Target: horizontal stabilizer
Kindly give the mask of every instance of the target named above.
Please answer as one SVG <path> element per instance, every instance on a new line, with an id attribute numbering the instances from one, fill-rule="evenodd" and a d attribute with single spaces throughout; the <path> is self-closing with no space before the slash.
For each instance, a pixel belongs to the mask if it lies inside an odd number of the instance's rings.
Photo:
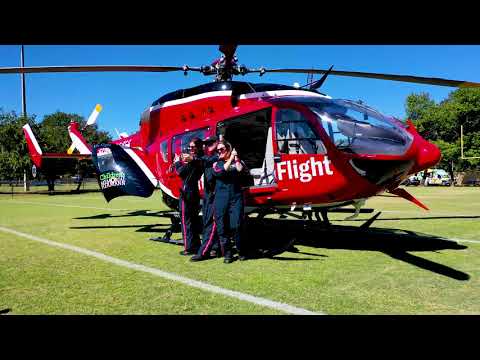
<path id="1" fill-rule="evenodd" d="M 79 154 L 59 153 L 45 153 L 41 156 L 43 160 L 44 159 L 70 159 L 83 160 L 87 160 L 91 159 L 91 155 L 85 154 Z"/>
<path id="2" fill-rule="evenodd" d="M 389 192 L 405 199 L 409 201 L 426 210 L 429 210 L 429 208 L 404 189 L 402 188 L 397 188 L 393 190 L 390 190 Z"/>

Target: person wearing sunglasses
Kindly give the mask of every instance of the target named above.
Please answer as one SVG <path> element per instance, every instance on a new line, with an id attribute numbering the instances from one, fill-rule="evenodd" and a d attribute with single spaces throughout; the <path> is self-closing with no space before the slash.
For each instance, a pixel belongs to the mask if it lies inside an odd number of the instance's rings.
<path id="1" fill-rule="evenodd" d="M 214 218 L 214 212 L 215 184 L 216 180 L 213 173 L 213 164 L 220 159 L 217 154 L 218 137 L 214 136 L 211 136 L 203 140 L 203 145 L 204 155 L 202 158 L 204 170 L 203 191 L 204 194 L 202 203 L 203 227 L 202 244 L 196 255 L 195 255 L 189 260 L 194 261 L 201 261 L 216 257 L 220 252 L 220 247 L 216 224 Z"/>
<path id="2" fill-rule="evenodd" d="M 244 199 L 242 185 L 242 177 L 244 172 L 248 171 L 244 163 L 240 159 L 237 153 L 227 141 L 220 141 L 217 146 L 217 151 L 219 160 L 213 164 L 213 173 L 216 178 L 214 206 L 214 216 L 221 247 L 224 258 L 224 263 L 228 264 L 233 262 L 232 246 L 230 236 L 234 240 L 239 256 L 239 260 L 246 260 L 247 257 L 245 245 L 242 241 L 242 229 L 244 217 Z"/>
<path id="3" fill-rule="evenodd" d="M 202 148 L 202 141 L 198 138 L 193 138 L 189 144 L 189 153 L 184 153 L 175 157 L 174 164 L 177 173 L 180 177 L 182 181 L 180 192 L 179 205 L 181 218 L 182 232 L 184 247 L 180 254 L 185 256 L 196 254 L 200 246 L 199 234 L 201 230 L 201 224 L 199 220 L 199 212 L 200 198 L 198 186 L 198 182 L 203 173 L 203 163 L 201 159 L 203 155 Z"/>

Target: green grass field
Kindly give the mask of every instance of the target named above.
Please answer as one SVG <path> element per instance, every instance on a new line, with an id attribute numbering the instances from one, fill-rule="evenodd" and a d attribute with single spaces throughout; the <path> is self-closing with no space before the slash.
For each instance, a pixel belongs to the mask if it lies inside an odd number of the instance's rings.
<path id="1" fill-rule="evenodd" d="M 331 314 L 480 314 L 480 188 L 413 188 L 407 189 L 433 210 L 427 212 L 400 198 L 381 196 L 368 200 L 366 206 L 383 212 L 368 232 L 353 231 L 373 214 L 362 214 L 355 221 L 342 221 L 348 214 L 331 214 L 333 230 L 312 229 L 304 231 L 300 222 L 292 219 L 280 220 L 270 216 L 264 223 L 250 226 L 248 240 L 254 242 L 284 243 L 295 236 L 297 252 L 285 252 L 272 258 L 259 259 L 225 265 L 220 258 L 193 264 L 179 254 L 180 246 L 150 241 L 150 237 L 163 235 L 168 221 L 156 213 L 165 209 L 158 192 L 148 199 L 129 197 L 118 198 L 107 204 L 100 193 L 65 195 L 0 195 L 0 226 L 60 243 L 72 245 L 210 284 L 316 312 Z M 0 230 L 0 309 L 11 309 L 10 314 L 283 314 L 283 311 L 189 286 L 181 283 L 103 261 L 90 256 L 51 246 Z M 458 243 L 442 239 L 457 239 Z"/>

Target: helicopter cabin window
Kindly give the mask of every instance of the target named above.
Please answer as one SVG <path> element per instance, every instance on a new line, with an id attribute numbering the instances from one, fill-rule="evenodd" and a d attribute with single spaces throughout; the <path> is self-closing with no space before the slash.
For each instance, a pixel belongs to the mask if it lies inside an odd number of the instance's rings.
<path id="1" fill-rule="evenodd" d="M 192 139 L 196 138 L 205 139 L 207 136 L 209 128 L 207 127 L 200 129 L 191 131 L 178 135 L 174 136 L 172 142 L 172 160 L 175 155 L 179 155 L 182 153 L 189 153 L 189 149 L 188 146 Z"/>
<path id="2" fill-rule="evenodd" d="M 217 136 L 223 136 L 224 140 L 230 143 L 236 150 L 250 172 L 251 177 L 249 181 L 249 186 L 260 186 L 272 184 L 274 180 L 273 171 L 273 152 L 272 141 L 271 118 L 272 110 L 269 108 L 222 121 L 217 124 Z"/>
<path id="3" fill-rule="evenodd" d="M 163 162 L 168 162 L 168 139 L 165 139 L 160 145 L 160 151 L 162 158 Z"/>
<path id="4" fill-rule="evenodd" d="M 342 151 L 351 153 L 362 154 L 371 154 L 402 155 L 407 151 L 412 141 L 413 137 L 401 126 L 396 125 L 385 116 L 370 108 L 362 104 L 356 103 L 346 100 L 332 100 L 328 102 L 308 103 L 309 107 L 316 115 L 320 124 L 321 124 L 336 147 Z"/>
<path id="5" fill-rule="evenodd" d="M 308 121 L 301 112 L 294 109 L 279 109 L 276 114 L 276 139 L 279 152 L 285 154 L 326 154 L 326 149 L 323 143 L 314 131 Z"/>

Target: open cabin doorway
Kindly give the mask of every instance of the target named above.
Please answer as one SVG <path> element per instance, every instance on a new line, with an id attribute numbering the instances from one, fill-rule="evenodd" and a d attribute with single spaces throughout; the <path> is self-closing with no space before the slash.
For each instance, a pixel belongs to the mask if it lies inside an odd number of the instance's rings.
<path id="1" fill-rule="evenodd" d="M 272 109 L 270 108 L 246 114 L 217 123 L 217 136 L 222 135 L 224 140 L 230 143 L 237 151 L 240 157 L 244 162 L 249 170 L 251 178 L 250 185 L 255 187 L 262 186 L 270 186 L 275 185 L 275 178 L 273 174 L 274 164 L 273 155 L 272 120 Z"/>

